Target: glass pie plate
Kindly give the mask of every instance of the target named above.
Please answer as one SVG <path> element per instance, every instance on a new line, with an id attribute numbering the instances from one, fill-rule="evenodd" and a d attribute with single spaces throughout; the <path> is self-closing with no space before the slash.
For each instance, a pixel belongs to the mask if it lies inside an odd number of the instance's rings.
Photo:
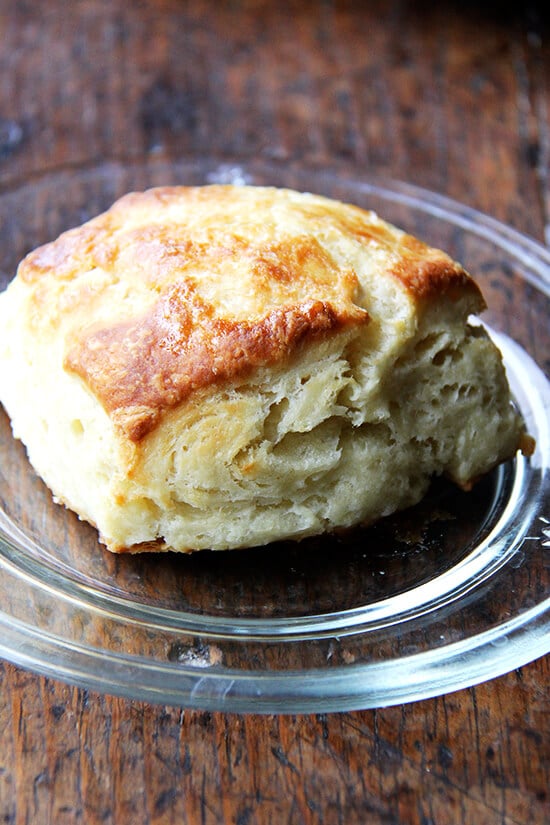
<path id="1" fill-rule="evenodd" d="M 478 278 L 489 307 L 483 319 L 502 350 L 513 392 L 538 446 L 530 459 L 518 456 L 465 493 L 437 480 L 421 505 L 374 525 L 344 534 L 235 552 L 115 556 L 100 547 L 95 530 L 55 503 L 28 465 L 23 446 L 12 438 L 8 417 L 0 410 L 0 655 L 20 666 L 88 688 L 131 698 L 204 709 L 243 712 L 321 712 L 384 706 L 438 695 L 487 680 L 532 661 L 550 650 L 548 549 L 550 544 L 549 425 L 549 332 L 550 254 L 542 246 L 470 208 L 405 183 L 259 163 L 236 164 L 195 160 L 130 164 L 107 163 L 96 167 L 54 172 L 0 194 L 0 286 L 5 286 L 25 252 L 105 209 L 123 192 L 159 184 L 224 182 L 279 185 L 320 193 L 367 207 L 457 258 Z"/>

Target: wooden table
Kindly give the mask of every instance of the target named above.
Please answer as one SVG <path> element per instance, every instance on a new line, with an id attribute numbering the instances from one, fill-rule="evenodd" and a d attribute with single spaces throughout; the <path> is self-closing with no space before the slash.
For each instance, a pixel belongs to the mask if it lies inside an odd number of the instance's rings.
<path id="1" fill-rule="evenodd" d="M 550 219 L 550 58 L 547 21 L 542 3 L 504 4 L 381 2 L 184 2 L 180 0 L 90 0 L 26 2 L 0 1 L 0 192 L 48 171 L 116 160 L 213 154 L 221 158 L 260 158 L 371 172 L 415 183 L 467 203 L 544 242 Z M 550 821 L 548 657 L 486 684 L 434 699 L 391 708 L 315 716 L 241 716 L 156 706 L 90 693 L 0 662 L 0 821 L 4 823 L 237 823 L 346 823 L 437 825 L 452 823 L 531 825 Z"/>

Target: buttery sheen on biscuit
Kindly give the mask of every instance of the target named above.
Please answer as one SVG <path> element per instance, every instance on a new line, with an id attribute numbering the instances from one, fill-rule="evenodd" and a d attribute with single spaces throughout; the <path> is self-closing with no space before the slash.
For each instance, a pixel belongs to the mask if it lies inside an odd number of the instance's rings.
<path id="1" fill-rule="evenodd" d="M 27 255 L 0 301 L 0 397 L 33 465 L 60 502 L 97 527 L 102 541 L 113 551 L 228 549 L 308 536 L 372 521 L 420 501 L 433 476 L 445 475 L 463 487 L 513 455 L 525 440 L 523 424 L 512 405 L 500 354 L 482 327 L 467 320 L 485 307 L 477 285 L 458 263 L 365 210 L 317 196 L 272 188 L 211 185 L 203 187 L 167 187 L 126 195 L 101 215 Z"/>

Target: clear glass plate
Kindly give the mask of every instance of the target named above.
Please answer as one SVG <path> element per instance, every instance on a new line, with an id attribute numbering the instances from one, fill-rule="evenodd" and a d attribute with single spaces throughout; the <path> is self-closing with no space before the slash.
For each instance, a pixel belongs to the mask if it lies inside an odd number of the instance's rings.
<path id="1" fill-rule="evenodd" d="M 195 160 L 105 165 L 87 169 L 58 171 L 0 195 L 0 287 L 6 284 L 24 253 L 106 208 L 123 192 L 159 184 L 221 182 L 271 184 L 322 193 L 366 207 L 459 258 L 480 282 L 490 308 L 484 318 L 503 352 L 514 394 L 538 443 L 532 459 L 520 458 L 498 469 L 467 495 L 439 481 L 420 505 L 374 526 L 347 534 L 230 553 L 150 556 L 113 556 L 100 547 L 94 530 L 51 501 L 50 494 L 28 466 L 23 447 L 12 438 L 8 418 L 0 411 L 0 655 L 24 667 L 89 688 L 139 699 L 206 709 L 245 712 L 319 712 L 389 705 L 441 694 L 500 675 L 550 651 L 548 552 L 550 541 L 549 472 L 549 253 L 543 247 L 471 209 L 411 185 L 261 163 L 242 165 Z"/>

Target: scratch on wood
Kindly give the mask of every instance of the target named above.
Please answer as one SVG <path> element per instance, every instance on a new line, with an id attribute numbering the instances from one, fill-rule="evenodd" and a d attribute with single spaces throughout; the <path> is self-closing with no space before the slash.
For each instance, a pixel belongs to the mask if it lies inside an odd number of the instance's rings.
<path id="1" fill-rule="evenodd" d="M 284 767 L 288 768 L 297 775 L 299 775 L 299 772 L 295 765 L 290 761 L 280 746 L 270 748 L 271 752 L 275 757 Z"/>

